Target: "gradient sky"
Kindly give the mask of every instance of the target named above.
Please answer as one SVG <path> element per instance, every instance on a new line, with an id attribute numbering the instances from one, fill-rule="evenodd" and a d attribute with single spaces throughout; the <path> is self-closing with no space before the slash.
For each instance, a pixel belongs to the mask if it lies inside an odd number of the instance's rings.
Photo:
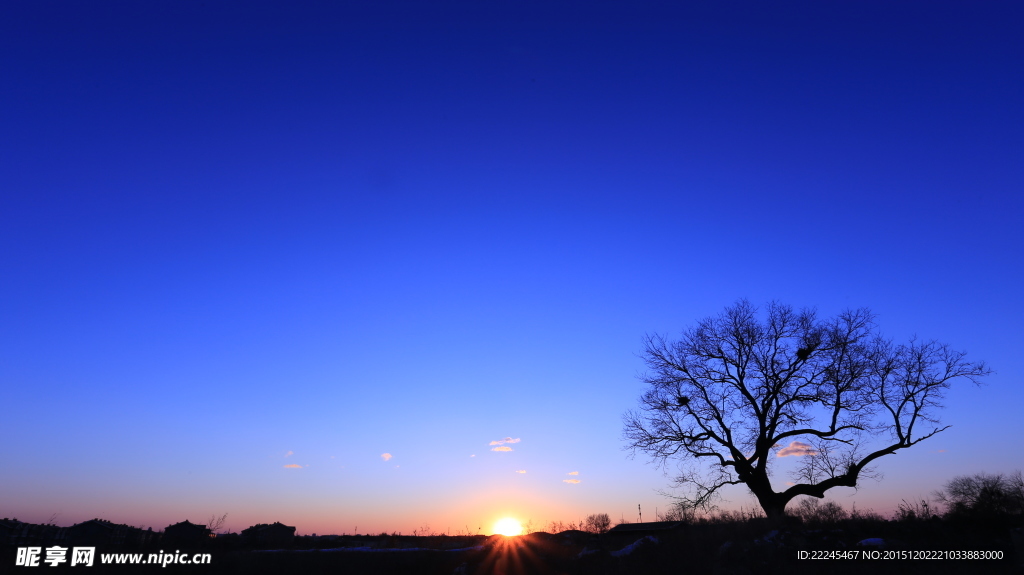
<path id="1" fill-rule="evenodd" d="M 601 512 L 634 521 L 667 507 L 669 478 L 642 456 L 629 460 L 622 437 L 622 414 L 637 405 L 644 333 L 674 334 L 743 297 L 760 304 L 773 299 L 832 315 L 848 307 L 871 307 L 885 335 L 943 340 L 996 370 L 984 386 L 955 385 L 942 418 L 954 427 L 914 448 L 880 460 L 884 480 L 829 494 L 842 505 L 888 513 L 901 501 L 925 497 L 955 475 L 1023 468 L 1021 358 L 1024 143 L 1024 10 L 1017 2 L 739 2 L 702 4 L 558 2 L 186 3 L 7 2 L 0 11 L 0 375 L 4 438 L 0 450 L 0 516 L 67 525 L 95 517 L 156 528 L 227 512 L 230 529 L 279 520 L 307 533 L 489 530 L 505 514 L 540 525 Z M 753 506 L 744 490 L 734 490 L 726 506 Z M 779 459 L 778 484 L 796 458 Z"/>

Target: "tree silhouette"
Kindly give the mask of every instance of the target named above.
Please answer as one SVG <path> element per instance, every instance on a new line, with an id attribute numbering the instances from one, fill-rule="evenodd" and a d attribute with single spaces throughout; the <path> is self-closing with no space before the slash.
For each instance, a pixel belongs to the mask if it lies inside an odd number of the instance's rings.
<path id="1" fill-rule="evenodd" d="M 966 362 L 965 355 L 939 343 L 915 340 L 897 346 L 877 333 L 872 312 L 864 309 L 846 311 L 828 320 L 819 320 L 813 310 L 795 311 L 789 306 L 771 302 L 762 320 L 752 304 L 742 299 L 719 316 L 702 320 L 674 342 L 657 335 L 647 336 L 642 356 L 650 371 L 640 378 L 650 386 L 640 399 L 640 410 L 626 413 L 624 435 L 633 453 L 644 452 L 661 466 L 678 459 L 682 464 L 676 483 L 688 489 L 681 499 L 691 505 L 709 509 L 723 486 L 746 484 L 770 518 L 783 517 L 787 503 L 802 494 L 820 498 L 832 487 L 856 487 L 859 479 L 873 475 L 869 466 L 879 458 L 910 447 L 948 428 L 940 425 L 935 413 L 952 381 L 961 377 L 976 383 L 991 371 L 981 362 Z M 796 483 L 777 493 L 769 477 L 775 456 L 801 455 L 802 463 L 795 474 Z"/>
<path id="2" fill-rule="evenodd" d="M 1024 475 L 1020 470 L 1008 475 L 980 473 L 968 476 L 958 476 L 947 482 L 944 487 L 936 493 L 938 499 L 947 505 L 947 514 L 952 517 L 965 518 L 972 518 L 990 521 L 1003 517 L 1024 515 Z"/>
<path id="3" fill-rule="evenodd" d="M 210 532 L 215 534 L 218 531 L 223 527 L 226 521 L 227 513 L 226 513 L 219 517 L 212 514 L 206 525 L 206 527 Z"/>
<path id="4" fill-rule="evenodd" d="M 593 533 L 602 534 L 607 532 L 610 527 L 610 517 L 604 513 L 599 514 L 593 514 L 588 516 L 585 523 L 586 527 L 585 530 Z"/>

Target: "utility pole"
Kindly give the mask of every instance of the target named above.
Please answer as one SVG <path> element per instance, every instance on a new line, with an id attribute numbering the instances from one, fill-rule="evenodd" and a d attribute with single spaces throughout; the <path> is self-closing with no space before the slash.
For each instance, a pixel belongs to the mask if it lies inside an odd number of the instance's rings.
<path id="1" fill-rule="evenodd" d="M 642 523 L 642 513 L 640 504 L 638 504 L 639 522 Z"/>

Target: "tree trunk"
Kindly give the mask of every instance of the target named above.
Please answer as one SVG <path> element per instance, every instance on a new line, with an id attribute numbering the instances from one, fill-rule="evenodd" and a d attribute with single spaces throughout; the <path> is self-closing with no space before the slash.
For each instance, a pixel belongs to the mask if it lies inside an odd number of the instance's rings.
<path id="1" fill-rule="evenodd" d="M 780 493 L 775 493 L 770 491 L 756 496 L 768 519 L 772 522 L 781 522 L 786 517 L 785 510 L 786 506 L 792 498 Z"/>
<path id="2" fill-rule="evenodd" d="M 773 490 L 766 473 L 762 471 L 756 471 L 746 476 L 745 483 L 752 493 L 758 500 L 768 519 L 773 522 L 780 521 L 785 518 L 785 507 L 793 497 L 787 496 L 783 493 L 777 493 Z"/>
<path id="3" fill-rule="evenodd" d="M 773 522 L 777 522 L 783 520 L 785 517 L 785 503 L 782 503 L 775 501 L 769 503 L 762 502 L 761 505 L 768 519 Z"/>

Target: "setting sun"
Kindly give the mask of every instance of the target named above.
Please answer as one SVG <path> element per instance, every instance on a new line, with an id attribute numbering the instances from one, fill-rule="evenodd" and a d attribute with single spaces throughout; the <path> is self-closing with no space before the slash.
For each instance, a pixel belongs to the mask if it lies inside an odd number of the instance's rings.
<path id="1" fill-rule="evenodd" d="M 522 525 L 516 519 L 510 518 L 503 518 L 495 523 L 494 528 L 494 533 L 508 536 L 520 535 L 522 532 Z"/>

